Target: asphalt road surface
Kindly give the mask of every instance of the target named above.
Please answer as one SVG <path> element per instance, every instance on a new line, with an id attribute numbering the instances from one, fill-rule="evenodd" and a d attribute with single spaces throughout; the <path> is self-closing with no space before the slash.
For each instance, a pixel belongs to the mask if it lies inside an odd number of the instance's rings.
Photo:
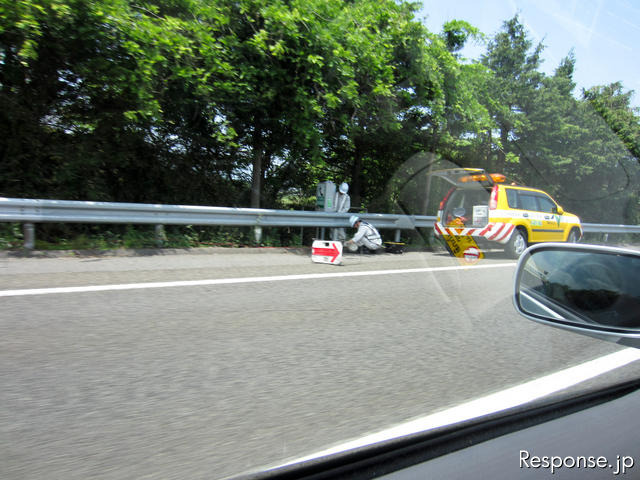
<path id="1" fill-rule="evenodd" d="M 256 253 L 232 251 L 123 257 L 0 258 L 0 478 L 9 479 L 221 478 L 284 461 L 500 390 L 621 349 L 617 346 L 536 324 L 517 316 L 510 301 L 515 262 L 495 256 L 470 269 L 445 255 L 430 253 L 369 256 L 347 255 L 342 266 L 313 264 L 306 252 L 272 251 Z"/>

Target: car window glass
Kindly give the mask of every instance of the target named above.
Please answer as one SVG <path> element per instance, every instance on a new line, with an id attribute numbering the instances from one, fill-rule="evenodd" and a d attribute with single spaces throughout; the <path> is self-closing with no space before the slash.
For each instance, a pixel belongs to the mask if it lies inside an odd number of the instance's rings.
<path id="1" fill-rule="evenodd" d="M 554 202 L 549 198 L 545 196 L 539 195 L 538 197 L 537 195 L 538 205 L 538 211 L 540 211 L 546 213 L 553 213 L 556 206 Z"/>
<path id="2" fill-rule="evenodd" d="M 520 208 L 525 210 L 536 211 L 538 208 L 536 199 L 536 195 L 520 192 L 519 197 L 519 202 Z"/>
<path id="3" fill-rule="evenodd" d="M 510 208 L 516 209 L 520 208 L 518 201 L 518 198 L 517 191 L 513 189 L 506 189 L 507 198 L 508 204 Z"/>

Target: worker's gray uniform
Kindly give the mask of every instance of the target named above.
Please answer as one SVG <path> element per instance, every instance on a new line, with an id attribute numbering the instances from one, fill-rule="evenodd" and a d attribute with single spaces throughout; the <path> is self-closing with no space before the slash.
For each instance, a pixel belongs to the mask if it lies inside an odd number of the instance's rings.
<path id="1" fill-rule="evenodd" d="M 352 240 L 357 246 L 363 246 L 371 250 L 377 250 L 382 248 L 382 240 L 379 232 L 370 224 L 364 221 L 361 221 L 357 231 Z"/>
<path id="2" fill-rule="evenodd" d="M 336 192 L 334 200 L 335 211 L 339 213 L 345 213 L 349 211 L 351 205 L 350 198 L 349 194 L 344 194 L 340 192 Z M 332 231 L 332 240 L 344 241 L 347 237 L 346 232 L 344 228 L 334 228 Z"/>

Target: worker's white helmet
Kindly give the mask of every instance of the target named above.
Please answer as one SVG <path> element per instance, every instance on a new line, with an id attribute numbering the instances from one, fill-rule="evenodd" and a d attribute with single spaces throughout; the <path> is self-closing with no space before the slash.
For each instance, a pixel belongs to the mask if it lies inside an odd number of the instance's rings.
<path id="1" fill-rule="evenodd" d="M 354 227 L 356 223 L 360 221 L 360 219 L 358 216 L 354 215 L 353 215 L 349 218 L 349 222 L 352 228 L 353 227 Z"/>
<path id="2" fill-rule="evenodd" d="M 346 182 L 342 182 L 339 188 L 340 193 L 345 194 L 348 192 L 349 187 L 347 183 Z"/>

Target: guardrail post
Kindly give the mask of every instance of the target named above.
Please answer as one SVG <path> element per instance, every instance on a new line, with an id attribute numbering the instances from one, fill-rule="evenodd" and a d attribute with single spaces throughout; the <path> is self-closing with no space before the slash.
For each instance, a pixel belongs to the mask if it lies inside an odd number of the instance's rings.
<path id="1" fill-rule="evenodd" d="M 155 242 L 157 247 L 160 248 L 163 246 L 166 240 L 166 235 L 164 227 L 164 225 L 160 224 L 156 225 L 155 226 Z"/>
<path id="2" fill-rule="evenodd" d="M 23 223 L 23 229 L 24 243 L 23 245 L 25 249 L 31 250 L 35 248 L 35 225 L 32 223 Z"/>
<path id="3" fill-rule="evenodd" d="M 401 231 L 402 230 L 399 229 L 395 230 L 395 242 L 398 243 L 400 242 L 401 238 Z"/>
<path id="4" fill-rule="evenodd" d="M 261 242 L 262 236 L 262 227 L 258 226 L 255 226 L 253 230 L 255 242 L 258 244 Z"/>

